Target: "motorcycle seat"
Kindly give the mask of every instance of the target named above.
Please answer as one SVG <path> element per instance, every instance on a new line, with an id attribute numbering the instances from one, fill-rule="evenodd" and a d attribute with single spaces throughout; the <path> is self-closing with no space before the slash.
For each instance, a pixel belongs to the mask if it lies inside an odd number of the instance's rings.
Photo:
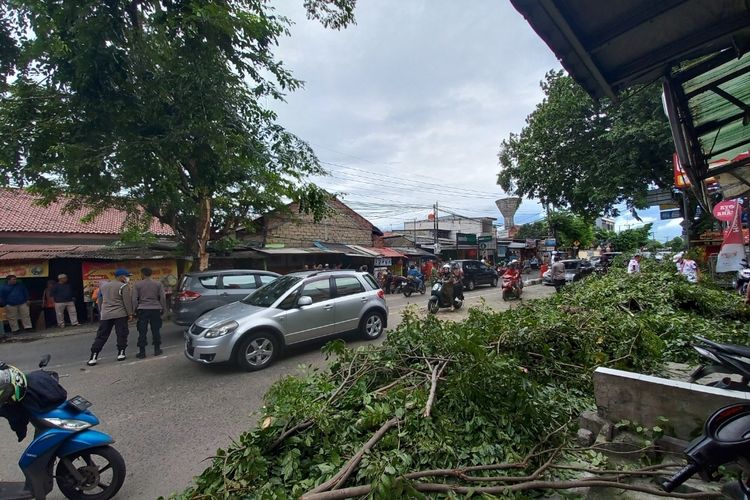
<path id="1" fill-rule="evenodd" d="M 743 346 L 732 344 L 727 344 L 715 342 L 709 340 L 702 337 L 696 336 L 697 339 L 708 346 L 728 354 L 732 354 L 748 358 L 750 358 L 750 347 Z"/>

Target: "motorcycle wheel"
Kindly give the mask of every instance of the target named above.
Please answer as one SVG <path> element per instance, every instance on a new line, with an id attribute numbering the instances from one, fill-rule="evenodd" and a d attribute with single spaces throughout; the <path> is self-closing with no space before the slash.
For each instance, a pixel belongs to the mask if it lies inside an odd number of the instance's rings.
<path id="1" fill-rule="evenodd" d="M 72 461 L 73 466 L 83 477 L 83 481 L 79 482 L 72 475 L 63 461 L 58 462 L 56 469 L 56 479 L 59 489 L 70 500 L 109 500 L 115 496 L 123 484 L 126 474 L 126 467 L 122 456 L 110 445 L 85 450 L 63 458 Z"/>
<path id="2" fill-rule="evenodd" d="M 506 289 L 505 288 L 502 292 L 502 297 L 503 301 L 508 301 L 510 296 L 510 292 Z"/>
<path id="3" fill-rule="evenodd" d="M 740 288 L 740 295 L 742 296 L 746 296 L 747 294 L 748 287 L 748 283 L 746 282 L 747 283 L 743 283 Z"/>
<path id="4" fill-rule="evenodd" d="M 403 295 L 408 298 L 409 297 L 411 296 L 412 292 L 410 289 L 406 289 L 403 291 Z"/>
<path id="5" fill-rule="evenodd" d="M 438 299 L 430 299 L 428 303 L 428 312 L 432 314 L 436 314 L 439 310 L 439 304 L 437 300 Z"/>
<path id="6" fill-rule="evenodd" d="M 458 310 L 462 308 L 463 303 L 464 302 L 460 301 L 457 303 L 454 302 L 454 310 Z"/>

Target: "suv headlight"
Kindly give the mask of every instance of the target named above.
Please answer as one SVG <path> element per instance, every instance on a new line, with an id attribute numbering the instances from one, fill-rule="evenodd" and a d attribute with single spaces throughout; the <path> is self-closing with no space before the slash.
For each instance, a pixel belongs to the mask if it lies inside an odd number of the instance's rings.
<path id="1" fill-rule="evenodd" d="M 239 325 L 236 321 L 231 320 L 219 324 L 214 326 L 207 329 L 205 333 L 205 338 L 215 338 L 223 336 L 229 334 L 233 332 L 237 329 Z"/>
<path id="2" fill-rule="evenodd" d="M 81 420 L 69 419 L 64 419 L 56 418 L 50 417 L 52 418 L 44 418 L 44 421 L 50 424 L 55 427 L 62 429 L 76 431 L 80 431 L 88 428 L 92 426 L 92 424 Z"/>

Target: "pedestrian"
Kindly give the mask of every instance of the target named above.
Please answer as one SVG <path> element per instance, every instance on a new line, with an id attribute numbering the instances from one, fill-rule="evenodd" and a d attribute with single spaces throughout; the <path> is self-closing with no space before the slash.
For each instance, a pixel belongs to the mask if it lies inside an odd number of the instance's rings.
<path id="1" fill-rule="evenodd" d="M 52 290 L 56 284 L 56 280 L 48 280 L 47 285 L 42 295 L 42 306 L 44 314 L 45 324 L 45 328 L 51 328 L 57 324 L 54 299 L 52 295 Z"/>
<path id="2" fill-rule="evenodd" d="M 86 284 L 83 290 L 83 297 L 84 303 L 86 310 L 86 321 L 90 323 L 94 323 L 94 303 L 96 299 L 93 295 L 94 291 L 96 287 L 90 283 Z"/>
<path id="3" fill-rule="evenodd" d="M 628 265 L 627 274 L 637 274 L 641 271 L 640 267 L 641 255 L 636 253 L 630 260 Z"/>
<path id="4" fill-rule="evenodd" d="M 96 365 L 101 351 L 110 336 L 113 326 L 116 330 L 117 342 L 117 360 L 122 361 L 126 359 L 125 351 L 127 347 L 127 341 L 129 333 L 128 322 L 133 319 L 133 306 L 131 290 L 128 284 L 130 273 L 125 269 L 120 268 L 115 271 L 115 280 L 102 282 L 100 286 L 100 301 L 98 305 L 100 312 L 100 321 L 96 336 L 92 345 L 90 357 L 87 363 L 90 366 Z"/>
<path id="5" fill-rule="evenodd" d="M 565 266 L 562 260 L 558 260 L 553 263 L 550 269 L 551 277 L 553 284 L 555 288 L 556 292 L 561 292 L 560 291 L 566 282 L 565 275 Z"/>
<path id="6" fill-rule="evenodd" d="M 58 281 L 53 288 L 51 293 L 55 304 L 55 309 L 57 324 L 59 328 L 64 328 L 65 324 L 65 311 L 67 311 L 71 325 L 74 326 L 79 326 L 74 300 L 74 296 L 72 287 L 68 282 L 68 276 L 65 274 L 58 274 Z"/>
<path id="7" fill-rule="evenodd" d="M 138 345 L 139 351 L 135 356 L 140 359 L 146 358 L 147 332 L 150 325 L 155 356 L 162 355 L 160 330 L 162 325 L 162 315 L 166 308 L 165 292 L 162 283 L 151 278 L 153 273 L 150 268 L 146 267 L 141 269 L 142 279 L 133 286 L 133 304 L 137 314 Z"/>
<path id="8" fill-rule="evenodd" d="M 673 261 L 676 265 L 678 273 L 679 273 L 686 277 L 687 281 L 691 283 L 697 283 L 699 279 L 699 273 L 697 265 L 695 261 L 684 256 L 684 252 L 679 252 L 673 257 Z"/>
<path id="9" fill-rule="evenodd" d="M 32 323 L 30 317 L 28 300 L 29 296 L 28 292 L 25 286 L 17 280 L 16 275 L 8 275 L 6 279 L 6 284 L 0 288 L 0 306 L 5 306 L 6 315 L 11 331 L 14 334 L 19 332 L 19 320 L 26 331 L 32 330 Z"/>

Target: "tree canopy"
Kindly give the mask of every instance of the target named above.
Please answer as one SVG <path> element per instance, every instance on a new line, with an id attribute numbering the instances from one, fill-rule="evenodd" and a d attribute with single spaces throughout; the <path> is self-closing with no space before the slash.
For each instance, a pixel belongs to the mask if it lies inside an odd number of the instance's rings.
<path id="1" fill-rule="evenodd" d="M 602 246 L 610 246 L 612 251 L 625 252 L 630 252 L 638 250 L 649 245 L 652 224 L 648 223 L 641 227 L 637 228 L 624 230 L 619 232 L 604 230 L 596 230 L 596 238 Z"/>
<path id="2" fill-rule="evenodd" d="M 112 206 L 155 217 L 173 227 L 192 254 L 200 256 L 201 268 L 207 265 L 206 242 L 244 227 L 253 216 L 282 206 L 286 200 L 300 200 L 305 210 L 321 217 L 327 195 L 305 179 L 323 172 L 313 151 L 306 143 L 277 124 L 275 113 L 264 104 L 269 99 L 283 99 L 284 93 L 301 88 L 302 82 L 294 77 L 272 52 L 279 38 L 288 34 L 289 20 L 275 13 L 269 2 L 262 0 L 228 0 L 223 2 L 138 0 L 105 2 L 95 1 L 11 0 L 0 7 L 0 171 L 6 184 L 31 188 L 49 201 L 64 193 L 72 197 L 72 206 L 88 205 L 96 212 Z M 308 15 L 337 30 L 352 22 L 355 0 L 304 0 Z"/>
<path id="3" fill-rule="evenodd" d="M 573 247 L 575 242 L 578 242 L 578 248 L 588 248 L 595 242 L 593 225 L 585 219 L 567 211 L 557 211 L 551 213 L 544 219 L 520 226 L 519 230 L 515 237 L 525 239 L 543 239 L 549 236 L 556 236 L 558 247 Z"/>
<path id="4" fill-rule="evenodd" d="M 497 183 L 507 192 L 539 200 L 543 204 L 566 208 L 588 219 L 604 214 L 616 214 L 616 205 L 624 202 L 633 207 L 642 207 L 647 187 L 652 184 L 666 188 L 671 180 L 671 159 L 674 148 L 668 123 L 662 109 L 660 88 L 655 85 L 643 87 L 621 96 L 621 102 L 615 103 L 608 100 L 594 101 L 573 79 L 559 71 L 550 71 L 540 85 L 546 97 L 526 119 L 526 125 L 519 134 L 513 133 L 501 143 L 499 158 L 501 168 Z"/>

